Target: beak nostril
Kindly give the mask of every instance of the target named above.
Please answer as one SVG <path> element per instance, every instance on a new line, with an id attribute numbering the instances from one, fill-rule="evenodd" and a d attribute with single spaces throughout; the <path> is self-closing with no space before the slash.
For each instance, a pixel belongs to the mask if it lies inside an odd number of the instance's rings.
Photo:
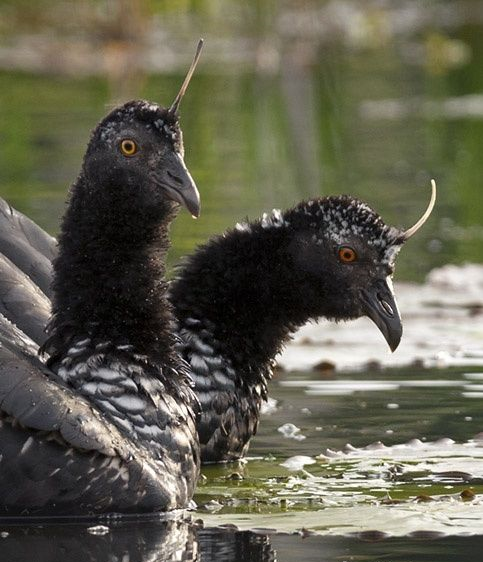
<path id="1" fill-rule="evenodd" d="M 172 173 L 168 170 L 166 172 L 168 176 L 172 179 L 177 183 L 180 185 L 183 185 L 183 180 L 179 177 Z"/>
<path id="2" fill-rule="evenodd" d="M 393 317 L 394 315 L 394 311 L 390 304 L 379 295 L 378 294 L 378 299 L 380 304 L 383 309 L 389 316 Z"/>

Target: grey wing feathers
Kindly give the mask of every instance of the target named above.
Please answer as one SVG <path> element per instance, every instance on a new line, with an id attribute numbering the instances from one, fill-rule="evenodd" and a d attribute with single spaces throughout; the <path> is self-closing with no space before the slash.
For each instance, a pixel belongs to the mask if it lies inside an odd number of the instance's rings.
<path id="1" fill-rule="evenodd" d="M 0 252 L 14 263 L 19 269 L 29 276 L 32 280 L 47 296 L 51 297 L 51 290 L 50 286 L 52 274 L 51 262 L 57 255 L 57 241 L 31 220 L 11 207 L 6 201 L 0 198 Z"/>
<path id="2" fill-rule="evenodd" d="M 42 431 L 57 432 L 67 445 L 85 451 L 96 451 L 109 456 L 119 455 L 126 457 L 130 454 L 124 447 L 122 438 L 113 427 L 107 427 L 101 415 L 80 397 L 72 395 L 69 389 L 63 387 L 48 378 L 42 371 L 46 369 L 36 357 L 21 356 L 3 345 L 0 349 L 0 412 L 26 428 Z M 51 372 L 50 377 L 56 377 Z"/>
<path id="3" fill-rule="evenodd" d="M 46 338 L 45 329 L 50 316 L 50 300 L 26 274 L 22 271 L 8 258 L 0 253 L 0 313 L 38 344 L 42 344 Z"/>
<path id="4" fill-rule="evenodd" d="M 36 345 L 0 315 L 0 517 L 14 517 L 27 514 L 32 516 L 86 514 L 117 512 L 142 512 L 162 511 L 185 505 L 193 493 L 187 489 L 186 480 L 177 478 L 178 470 L 174 459 L 166 458 L 162 466 L 135 443 L 121 435 L 120 431 L 81 396 L 74 395 L 55 374 L 47 369 L 35 355 Z M 187 467 L 194 473 L 194 461 Z"/>

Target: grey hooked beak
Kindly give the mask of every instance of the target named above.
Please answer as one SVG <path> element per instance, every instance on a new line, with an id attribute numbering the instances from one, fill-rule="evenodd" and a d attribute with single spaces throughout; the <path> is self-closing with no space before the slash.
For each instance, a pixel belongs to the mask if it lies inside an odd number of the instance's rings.
<path id="1" fill-rule="evenodd" d="M 392 352 L 394 352 L 400 343 L 403 329 L 401 320 L 392 287 L 392 282 L 389 276 L 386 280 L 378 279 L 370 288 L 361 290 L 362 306 L 364 312 L 377 326 L 385 338 Z"/>
<path id="2" fill-rule="evenodd" d="M 173 152 L 168 165 L 167 165 L 161 181 L 159 183 L 161 187 L 165 190 L 169 198 L 183 205 L 191 214 L 194 218 L 198 218 L 200 213 L 200 196 L 195 183 L 185 164 L 182 156 L 177 152 Z"/>

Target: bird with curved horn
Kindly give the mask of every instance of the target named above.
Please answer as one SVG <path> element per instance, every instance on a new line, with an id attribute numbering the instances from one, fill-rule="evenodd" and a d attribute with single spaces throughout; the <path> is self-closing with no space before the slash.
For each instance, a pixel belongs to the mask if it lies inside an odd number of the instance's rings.
<path id="1" fill-rule="evenodd" d="M 170 288 L 170 297 L 178 323 L 176 331 L 181 340 L 180 351 L 191 366 L 202 413 L 198 423 L 203 462 L 233 461 L 246 453 L 250 439 L 257 429 L 262 401 L 266 399 L 274 361 L 297 328 L 310 320 L 323 318 L 342 322 L 367 315 L 380 330 L 392 351 L 398 347 L 402 334 L 402 324 L 392 286 L 396 257 L 402 245 L 420 229 L 432 212 L 436 197 L 436 185 L 433 179 L 431 199 L 426 211 L 413 227 L 403 230 L 386 225 L 378 214 L 364 203 L 349 196 L 326 197 L 303 202 L 284 212 L 276 210 L 256 221 L 240 224 L 234 229 L 214 238 L 191 255 L 181 267 Z"/>

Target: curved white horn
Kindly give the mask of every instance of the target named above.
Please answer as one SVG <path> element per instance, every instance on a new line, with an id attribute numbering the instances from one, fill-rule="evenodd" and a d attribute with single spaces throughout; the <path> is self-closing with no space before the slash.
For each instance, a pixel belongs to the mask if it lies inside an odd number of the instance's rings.
<path id="1" fill-rule="evenodd" d="M 432 192 L 430 201 L 426 210 L 422 216 L 411 228 L 407 229 L 404 233 L 404 239 L 406 240 L 413 236 L 421 227 L 425 223 L 429 217 L 434 207 L 436 199 L 436 183 L 433 178 L 431 181 Z"/>

